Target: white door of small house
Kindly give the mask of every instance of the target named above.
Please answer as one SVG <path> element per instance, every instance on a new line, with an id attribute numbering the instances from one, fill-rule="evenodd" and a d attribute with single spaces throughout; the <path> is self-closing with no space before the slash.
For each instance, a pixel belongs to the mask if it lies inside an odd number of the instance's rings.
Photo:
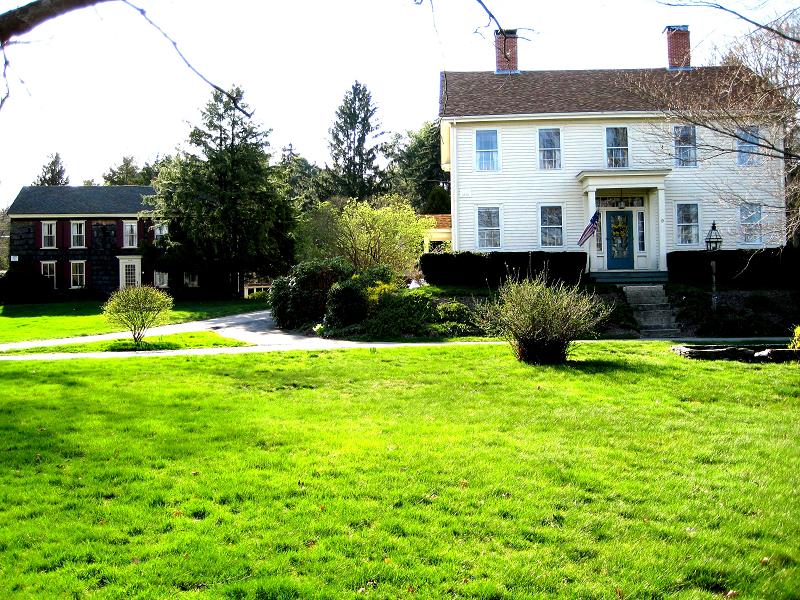
<path id="1" fill-rule="evenodd" d="M 120 262 L 119 269 L 119 288 L 121 289 L 126 287 L 139 286 L 141 285 L 141 257 L 118 257 Z"/>

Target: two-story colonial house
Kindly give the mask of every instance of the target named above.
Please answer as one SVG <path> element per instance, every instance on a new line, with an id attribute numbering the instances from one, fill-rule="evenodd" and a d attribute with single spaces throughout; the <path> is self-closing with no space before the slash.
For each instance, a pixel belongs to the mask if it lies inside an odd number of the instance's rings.
<path id="1" fill-rule="evenodd" d="M 64 295 L 85 291 L 103 295 L 125 286 L 148 284 L 164 288 L 171 286 L 170 274 L 157 270 L 146 250 L 153 247 L 159 238 L 167 233 L 165 226 L 155 227 L 139 214 L 144 210 L 143 197 L 154 194 L 153 188 L 146 186 L 29 186 L 23 187 L 9 209 L 10 225 L 10 269 L 30 275 L 42 275 L 48 282 L 48 286 Z M 198 284 L 191 274 L 187 285 Z"/>
<path id="2" fill-rule="evenodd" d="M 713 222 L 724 237 L 723 249 L 758 248 L 783 245 L 785 238 L 765 235 L 765 228 L 780 232 L 785 215 L 783 164 L 759 154 L 747 136 L 764 135 L 763 125 L 755 121 L 737 138 L 721 136 L 708 129 L 669 118 L 669 106 L 655 106 L 630 91 L 629 82 L 638 80 L 682 86 L 682 93 L 699 96 L 721 88 L 713 83 L 726 76 L 726 67 L 691 67 L 689 57 L 689 34 L 687 26 L 669 26 L 667 32 L 669 67 L 658 69 L 607 70 L 518 71 L 517 40 L 514 30 L 495 34 L 496 72 L 442 72 L 440 104 L 443 168 L 451 172 L 452 248 L 457 251 L 554 252 L 586 252 L 587 271 L 595 275 L 651 274 L 665 280 L 672 252 L 702 251 Z M 582 233 L 595 215 L 596 231 L 579 246 Z M 730 151 L 705 152 L 707 146 Z"/>

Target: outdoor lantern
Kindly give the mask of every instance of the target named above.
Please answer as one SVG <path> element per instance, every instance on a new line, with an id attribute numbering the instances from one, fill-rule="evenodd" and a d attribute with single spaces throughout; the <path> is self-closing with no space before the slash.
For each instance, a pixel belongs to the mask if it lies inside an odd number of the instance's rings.
<path id="1" fill-rule="evenodd" d="M 723 239 L 721 235 L 717 229 L 715 222 L 712 222 L 712 225 L 705 239 L 706 247 L 707 251 L 716 251 L 720 249 L 722 245 Z"/>

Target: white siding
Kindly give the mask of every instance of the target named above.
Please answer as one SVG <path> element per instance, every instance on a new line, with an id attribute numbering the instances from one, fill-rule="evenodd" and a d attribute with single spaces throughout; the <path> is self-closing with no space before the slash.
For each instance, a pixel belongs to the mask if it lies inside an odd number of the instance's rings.
<path id="1" fill-rule="evenodd" d="M 658 219 L 663 216 L 666 223 L 667 252 L 695 248 L 675 245 L 675 212 L 677 202 L 699 202 L 701 244 L 714 219 L 725 240 L 724 248 L 751 247 L 740 243 L 738 199 L 733 198 L 733 191 L 754 203 L 774 205 L 782 190 L 782 168 L 778 161 L 764 160 L 760 167 L 737 167 L 735 152 L 711 158 L 702 151 L 702 143 L 713 133 L 698 129 L 698 167 L 675 167 L 671 155 L 671 125 L 625 119 L 508 121 L 500 123 L 459 123 L 452 129 L 452 161 L 454 224 L 457 250 L 477 250 L 476 216 L 478 206 L 501 206 L 502 251 L 550 250 L 557 251 L 587 250 L 596 255 L 592 240 L 580 249 L 576 243 L 589 217 L 586 198 L 576 177 L 580 171 L 605 169 L 605 126 L 627 126 L 629 139 L 629 167 L 634 168 L 671 168 L 672 172 L 665 178 L 666 215 L 659 215 L 656 190 L 647 196 L 647 259 L 653 269 L 658 252 Z M 564 205 L 564 248 L 541 248 L 539 240 L 539 205 L 552 203 Z M 475 129 L 498 129 L 500 170 L 493 172 L 475 171 Z M 539 170 L 538 165 L 538 127 L 557 127 L 561 129 L 561 170 Z M 770 211 L 765 207 L 764 218 L 781 219 L 779 207 Z M 765 245 L 780 245 L 781 239 L 769 239 L 765 238 Z M 734 140 L 718 140 L 734 149 Z"/>

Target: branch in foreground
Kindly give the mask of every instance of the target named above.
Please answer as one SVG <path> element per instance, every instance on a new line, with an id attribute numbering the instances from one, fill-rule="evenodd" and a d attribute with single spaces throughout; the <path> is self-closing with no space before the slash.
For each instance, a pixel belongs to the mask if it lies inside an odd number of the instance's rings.
<path id="1" fill-rule="evenodd" d="M 28 32 L 47 21 L 68 12 L 101 3 L 110 0 L 36 0 L 13 10 L 0 14 L 0 46 L 5 46 L 10 39 Z"/>

